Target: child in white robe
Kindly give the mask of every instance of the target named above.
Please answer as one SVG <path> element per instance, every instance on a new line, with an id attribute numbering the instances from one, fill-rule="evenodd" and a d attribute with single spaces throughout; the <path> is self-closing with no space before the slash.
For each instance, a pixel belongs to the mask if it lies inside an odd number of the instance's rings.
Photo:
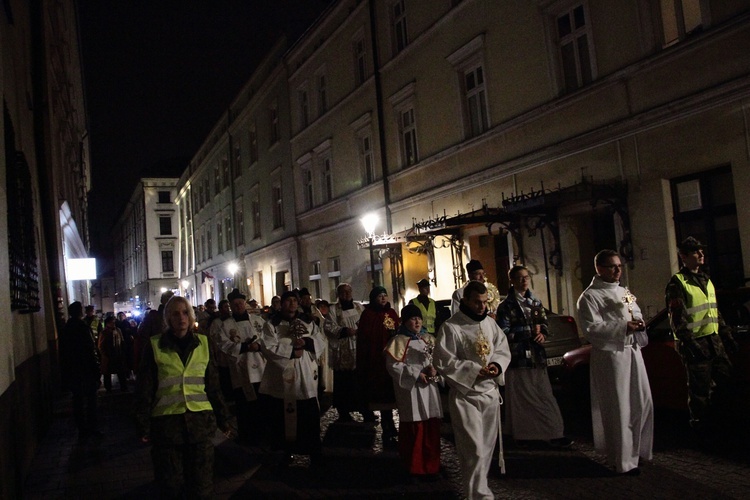
<path id="1" fill-rule="evenodd" d="M 432 364 L 432 350 L 435 344 L 435 338 L 422 330 L 422 316 L 419 308 L 410 304 L 401 310 L 401 326 L 398 332 L 387 344 L 385 351 L 387 369 L 392 378 L 399 416 L 399 452 L 409 473 L 416 480 L 423 478 L 436 478 L 440 467 L 440 428 L 442 417 L 442 407 L 438 384 L 440 378 Z"/>

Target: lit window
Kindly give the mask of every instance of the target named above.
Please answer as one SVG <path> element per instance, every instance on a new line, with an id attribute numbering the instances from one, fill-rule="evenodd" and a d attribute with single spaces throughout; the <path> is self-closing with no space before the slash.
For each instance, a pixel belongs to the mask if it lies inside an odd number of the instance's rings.
<path id="1" fill-rule="evenodd" d="M 402 139 L 402 153 L 406 167 L 418 163 L 417 136 L 416 125 L 414 115 L 414 108 L 410 108 L 401 112 L 400 128 Z"/>
<path id="2" fill-rule="evenodd" d="M 280 182 L 276 182 L 272 187 L 272 197 L 273 221 L 273 225 L 274 229 L 283 227 L 283 204 L 282 191 Z"/>

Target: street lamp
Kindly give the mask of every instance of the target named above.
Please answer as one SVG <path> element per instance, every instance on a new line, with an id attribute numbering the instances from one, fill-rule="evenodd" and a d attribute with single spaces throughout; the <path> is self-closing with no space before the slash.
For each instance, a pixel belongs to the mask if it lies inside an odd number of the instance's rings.
<path id="1" fill-rule="evenodd" d="M 378 281 L 375 269 L 373 246 L 375 227 L 378 221 L 378 216 L 371 212 L 360 219 L 363 226 L 367 234 L 369 245 L 369 250 L 371 274 L 371 283 L 373 288 L 379 284 Z"/>

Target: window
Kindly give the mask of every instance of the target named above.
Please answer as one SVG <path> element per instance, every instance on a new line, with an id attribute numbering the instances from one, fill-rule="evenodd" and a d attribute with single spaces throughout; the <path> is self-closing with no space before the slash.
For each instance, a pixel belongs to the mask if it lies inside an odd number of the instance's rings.
<path id="1" fill-rule="evenodd" d="M 317 74 L 317 85 L 318 107 L 318 116 L 322 116 L 328 109 L 327 90 L 326 74 Z"/>
<path id="2" fill-rule="evenodd" d="M 312 170 L 309 164 L 307 166 L 302 168 L 303 188 L 304 192 L 303 193 L 304 206 L 305 210 L 311 209 L 314 205 L 314 196 L 313 177 Z"/>
<path id="3" fill-rule="evenodd" d="M 669 46 L 685 38 L 697 30 L 700 30 L 704 24 L 701 0 L 660 0 L 662 22 L 663 40 L 664 46 Z"/>
<path id="4" fill-rule="evenodd" d="M 214 195 L 218 195 L 221 191 L 222 187 L 221 169 L 219 163 L 214 164 Z"/>
<path id="5" fill-rule="evenodd" d="M 333 199 L 332 161 L 330 156 L 330 152 L 327 152 L 321 159 L 322 203 L 327 203 Z"/>
<path id="6" fill-rule="evenodd" d="M 210 192 L 210 180 L 208 175 L 206 175 L 203 180 L 204 184 L 205 193 L 205 197 L 204 201 L 203 206 L 205 206 L 209 203 L 211 190 Z M 218 182 L 218 178 L 217 178 L 215 182 Z"/>
<path id="7" fill-rule="evenodd" d="M 416 126 L 413 108 L 409 108 L 400 113 L 401 117 L 400 122 L 400 128 L 402 143 L 402 153 L 406 167 L 418 163 L 417 139 L 416 134 Z"/>
<path id="8" fill-rule="evenodd" d="M 353 46 L 355 70 L 355 81 L 357 86 L 361 85 L 366 80 L 367 76 L 366 51 L 366 47 L 363 33 L 360 37 L 353 42 Z"/>
<path id="9" fill-rule="evenodd" d="M 249 164 L 252 165 L 258 161 L 258 146 L 257 129 L 254 123 L 250 126 L 249 133 Z"/>
<path id="10" fill-rule="evenodd" d="M 172 221 L 171 216 L 159 216 L 160 235 L 172 235 Z"/>
<path id="11" fill-rule="evenodd" d="M 359 146 L 360 162 L 362 166 L 364 179 L 364 184 L 368 185 L 374 182 L 375 178 L 374 165 L 374 160 L 372 148 L 372 139 L 369 130 L 366 134 L 359 137 Z"/>
<path id="12" fill-rule="evenodd" d="M 273 220 L 273 225 L 274 229 L 283 227 L 284 220 L 283 219 L 283 205 L 282 190 L 280 181 L 275 181 L 272 187 L 272 198 Z"/>
<path id="13" fill-rule="evenodd" d="M 490 123 L 486 92 L 487 86 L 483 63 L 484 53 L 484 34 L 480 34 L 447 57 L 447 61 L 456 69 L 462 100 L 461 104 L 466 138 L 477 136 L 487 130 Z"/>
<path id="14" fill-rule="evenodd" d="M 244 214 L 243 207 L 242 198 L 235 201 L 234 211 L 235 209 L 235 232 L 238 246 L 245 244 L 244 229 Z"/>
<path id="15" fill-rule="evenodd" d="M 407 28 L 405 8 L 405 0 L 399 0 L 392 4 L 392 23 L 394 40 L 393 38 L 393 53 L 395 55 L 402 51 L 408 44 Z"/>
<path id="16" fill-rule="evenodd" d="M 207 259 L 211 259 L 213 255 L 212 252 L 213 251 L 212 244 L 212 239 L 211 230 L 210 226 L 207 226 L 206 229 L 206 257 Z"/>
<path id="17" fill-rule="evenodd" d="M 170 195 L 170 191 L 158 191 L 158 203 L 162 204 L 167 204 L 171 203 Z"/>
<path id="18" fill-rule="evenodd" d="M 743 282 L 745 274 L 735 196 L 735 189 L 731 167 L 724 167 L 676 179 L 671 181 L 675 229 L 678 242 L 690 235 L 703 242 L 710 242 L 711 245 L 706 255 L 706 263 L 710 271 L 711 278 L 717 288 L 733 288 L 745 286 Z"/>
<path id="19" fill-rule="evenodd" d="M 405 167 L 415 164 L 419 161 L 417 142 L 417 137 L 416 120 L 414 106 L 416 101 L 415 94 L 416 84 L 413 82 L 408 84 L 394 94 L 388 99 L 393 107 L 396 116 L 399 135 L 399 141 L 402 165 Z"/>
<path id="20" fill-rule="evenodd" d="M 255 239 L 260 238 L 262 234 L 261 229 L 261 215 L 259 195 L 259 189 L 257 185 L 256 185 L 251 192 L 251 209 L 253 229 L 253 238 Z"/>
<path id="21" fill-rule="evenodd" d="M 301 128 L 306 128 L 309 124 L 309 109 L 308 94 L 306 89 L 299 89 L 298 92 L 298 100 L 299 104 L 300 122 Z"/>
<path id="22" fill-rule="evenodd" d="M 269 108 L 268 112 L 269 114 L 270 141 L 270 146 L 278 142 L 280 138 L 279 125 L 278 105 L 275 101 Z"/>
<path id="23" fill-rule="evenodd" d="M 206 242 L 205 235 L 201 230 L 199 249 L 200 258 L 200 262 L 204 262 L 206 259 Z"/>
<path id="24" fill-rule="evenodd" d="M 198 208 L 201 209 L 205 204 L 206 193 L 205 191 L 203 182 L 201 180 L 201 182 L 198 188 L 199 194 L 199 199 Z"/>
<path id="25" fill-rule="evenodd" d="M 328 259 L 328 275 L 330 295 L 329 299 L 333 304 L 337 299 L 336 290 L 341 281 L 340 257 L 336 256 Z"/>
<path id="26" fill-rule="evenodd" d="M 318 260 L 310 263 L 310 272 L 309 281 L 315 298 L 319 298 L 322 296 L 321 289 L 321 284 L 320 261 Z"/>
<path id="27" fill-rule="evenodd" d="M 223 230 L 221 214 L 217 214 L 216 230 L 217 240 L 217 255 L 218 255 L 224 252 Z"/>
<path id="28" fill-rule="evenodd" d="M 234 164 L 234 178 L 236 179 L 240 177 L 242 173 L 241 164 L 241 147 L 238 143 L 235 147 Z"/>
<path id="29" fill-rule="evenodd" d="M 173 251 L 169 250 L 169 251 L 161 251 L 162 269 L 162 273 L 170 273 L 174 272 Z"/>
<path id="30" fill-rule="evenodd" d="M 480 134 L 489 128 L 485 84 L 482 64 L 466 72 L 464 76 L 464 84 L 466 103 L 467 117 L 469 125 L 469 129 L 472 137 Z"/>
<path id="31" fill-rule="evenodd" d="M 222 187 L 225 188 L 230 185 L 230 167 L 228 159 L 225 155 L 221 160 L 222 182 Z"/>
<path id="32" fill-rule="evenodd" d="M 593 60 L 589 48 L 591 37 L 590 27 L 587 18 L 586 10 L 582 4 L 578 4 L 557 17 L 557 33 L 559 49 L 559 54 L 565 92 L 571 92 L 591 82 L 594 77 Z"/>
<path id="33" fill-rule="evenodd" d="M 225 249 L 229 250 L 233 248 L 232 233 L 231 215 L 228 207 L 224 213 L 225 242 Z"/>

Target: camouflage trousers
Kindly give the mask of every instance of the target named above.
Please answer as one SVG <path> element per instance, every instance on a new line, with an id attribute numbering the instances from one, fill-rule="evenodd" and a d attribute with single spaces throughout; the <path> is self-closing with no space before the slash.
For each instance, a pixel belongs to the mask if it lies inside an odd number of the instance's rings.
<path id="1" fill-rule="evenodd" d="M 726 392 L 731 382 L 732 365 L 725 351 L 719 335 L 710 335 L 695 340 L 711 354 L 707 359 L 691 359 L 683 353 L 683 361 L 686 368 L 688 387 L 688 405 L 690 412 L 691 423 L 695 426 L 702 425 L 711 417 L 711 411 L 717 395 L 727 396 L 721 392 Z"/>
<path id="2" fill-rule="evenodd" d="M 195 443 L 169 444 L 162 443 L 153 446 L 151 452 L 156 482 L 160 488 L 160 498 L 187 498 L 208 499 L 214 496 L 213 484 L 214 466 L 214 447 L 210 440 Z"/>

